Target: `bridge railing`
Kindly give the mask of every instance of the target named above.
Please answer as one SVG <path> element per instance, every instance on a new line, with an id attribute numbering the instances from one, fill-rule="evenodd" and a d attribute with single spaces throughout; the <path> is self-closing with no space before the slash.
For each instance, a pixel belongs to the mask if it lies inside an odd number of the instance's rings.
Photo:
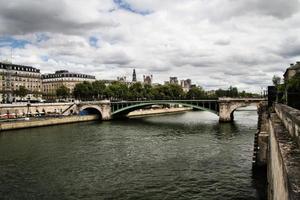
<path id="1" fill-rule="evenodd" d="M 226 97 L 222 97 L 217 99 L 220 101 L 267 101 L 267 98 L 232 98 Z"/>
<path id="2" fill-rule="evenodd" d="M 144 100 L 122 101 L 111 101 L 112 104 L 121 103 L 137 103 L 146 102 L 144 103 L 149 102 L 172 102 L 176 103 L 181 102 L 217 102 L 218 99 L 208 99 L 210 100 L 206 99 L 200 100 L 201 99 L 197 100 L 188 100 L 184 99 L 172 100 L 163 99 L 161 100 Z"/>

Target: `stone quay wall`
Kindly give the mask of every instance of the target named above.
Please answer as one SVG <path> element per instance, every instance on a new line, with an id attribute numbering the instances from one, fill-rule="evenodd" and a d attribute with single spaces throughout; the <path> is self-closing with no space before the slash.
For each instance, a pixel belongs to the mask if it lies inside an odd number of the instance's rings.
<path id="1" fill-rule="evenodd" d="M 297 128 L 300 124 L 298 120 L 299 115 L 300 111 L 281 104 L 276 104 L 275 109 L 276 113 L 271 113 L 269 120 L 269 138 L 268 161 L 268 200 L 293 200 L 300 199 L 300 160 L 299 137 L 299 129 Z"/>
<path id="2" fill-rule="evenodd" d="M 26 121 L 22 121 L 4 122 L 0 123 L 0 131 L 10 130 L 19 129 L 29 128 L 38 127 L 55 125 L 73 123 L 78 122 L 82 122 L 98 120 L 99 118 L 99 116 L 95 115 L 91 115 L 83 116 L 73 115 L 75 116 L 70 116 L 45 118 L 34 119 Z"/>
<path id="3" fill-rule="evenodd" d="M 61 113 L 65 110 L 69 108 L 70 106 L 74 104 L 75 103 L 33 103 L 29 104 L 23 103 L 16 103 L 12 104 L 0 104 L 0 114 L 14 114 L 18 116 L 22 116 L 28 114 L 36 114 L 43 113 L 41 114 L 54 113 Z"/>
<path id="4" fill-rule="evenodd" d="M 253 154 L 254 152 L 253 161 L 254 167 L 257 167 L 265 170 L 267 165 L 267 160 L 268 154 L 267 156 L 269 140 L 268 123 L 268 113 L 267 102 L 261 102 L 258 106 L 257 112 L 258 114 L 258 122 L 257 127 L 258 127 L 257 131 L 255 135 L 254 145 L 254 149 Z"/>
<path id="5" fill-rule="evenodd" d="M 47 126 L 55 125 L 72 123 L 81 122 L 91 121 L 102 120 L 108 120 L 106 119 L 99 119 L 99 116 L 95 115 L 87 115 L 85 116 L 73 115 L 71 116 L 47 117 L 43 118 L 29 118 L 31 119 L 27 121 L 25 120 L 21 121 L 1 122 L 0 125 L 0 131 L 29 128 Z M 171 108 L 169 109 L 162 109 L 146 110 L 142 110 L 136 111 L 129 113 L 129 117 L 141 117 L 151 115 L 157 115 L 161 114 L 162 115 L 188 111 L 193 109 L 189 108 Z"/>
<path id="6" fill-rule="evenodd" d="M 300 110 L 295 109 L 290 107 L 286 105 L 280 104 L 276 104 L 275 106 L 275 110 L 277 114 L 282 121 L 285 127 L 288 131 L 289 135 L 295 140 L 298 145 L 299 148 L 300 146 Z"/>

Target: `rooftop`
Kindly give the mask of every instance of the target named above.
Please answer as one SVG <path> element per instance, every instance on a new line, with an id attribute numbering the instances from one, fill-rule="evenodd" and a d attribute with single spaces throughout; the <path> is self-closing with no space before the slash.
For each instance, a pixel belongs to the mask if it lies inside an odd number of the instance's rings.
<path id="1" fill-rule="evenodd" d="M 294 63 L 290 64 L 290 68 L 289 66 L 288 70 L 293 70 L 300 69 L 300 61 L 297 61 L 296 64 L 292 64 Z"/>
<path id="2" fill-rule="evenodd" d="M 40 70 L 36 68 L 29 66 L 15 64 L 3 62 L 0 62 L 0 68 L 3 69 L 7 69 L 20 71 L 24 71 L 31 72 L 40 73 Z"/>

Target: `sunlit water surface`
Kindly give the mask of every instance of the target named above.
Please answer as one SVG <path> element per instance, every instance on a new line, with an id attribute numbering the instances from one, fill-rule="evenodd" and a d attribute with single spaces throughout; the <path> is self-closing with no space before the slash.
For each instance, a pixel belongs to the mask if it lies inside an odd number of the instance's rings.
<path id="1" fill-rule="evenodd" d="M 256 111 L 235 111 L 235 123 L 219 124 L 217 116 L 207 112 L 189 112 L 181 114 L 134 119 L 123 121 L 91 122 L 4 132 L 0 133 L 0 199 L 123 199 L 145 199 L 149 200 L 176 199 L 217 199 L 260 199 L 256 186 L 256 181 L 252 176 L 251 166 L 254 135 L 257 124 L 257 116 Z"/>

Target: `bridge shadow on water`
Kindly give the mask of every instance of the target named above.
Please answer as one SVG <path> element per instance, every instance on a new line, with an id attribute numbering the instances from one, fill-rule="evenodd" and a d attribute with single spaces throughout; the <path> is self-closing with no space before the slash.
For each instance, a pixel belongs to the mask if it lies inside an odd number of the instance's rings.
<path id="1" fill-rule="evenodd" d="M 256 197 L 262 195 L 248 194 L 254 192 L 253 187 L 258 194 L 263 187 L 260 181 L 261 174 L 252 174 L 251 167 L 251 134 L 255 127 L 255 121 L 251 125 L 247 125 L 248 116 L 237 114 L 236 121 L 232 123 L 219 123 L 217 115 L 199 111 L 170 115 L 118 120 L 99 122 L 89 122 L 31 129 L 17 130 L 0 136 L 3 142 L 13 141 L 20 149 L 20 157 L 16 161 L 24 159 L 22 148 L 25 142 L 30 144 L 27 151 L 36 156 L 41 164 L 23 165 L 16 172 L 35 172 L 30 178 L 40 180 L 41 175 L 53 170 L 47 178 L 53 181 L 54 188 L 64 182 L 66 188 L 72 185 L 70 191 L 66 190 L 77 197 L 78 193 L 107 195 L 105 199 L 152 199 L 165 199 L 166 194 L 170 195 L 168 199 L 265 199 Z M 8 146 L 4 152 L 2 142 L 2 151 L 9 155 L 15 155 Z M 34 188 L 48 187 L 42 184 L 46 181 L 33 184 Z M 27 182 L 20 178 L 20 184 L 25 188 Z M 64 173 L 57 175 L 61 171 L 52 169 L 64 169 Z M 79 182 L 75 177 L 77 172 L 84 172 L 77 175 Z M 88 188 L 83 187 L 82 184 L 92 186 Z M 208 198 L 200 198 L 201 194 Z M 56 157 L 56 162 L 51 165 Z M 46 159 L 46 164 L 41 162 Z M 49 195 L 48 190 L 44 193 Z M 157 198 L 152 197 L 157 194 Z M 60 181 L 61 176 L 64 180 Z"/>
<path id="2" fill-rule="evenodd" d="M 215 138 L 221 140 L 226 140 L 234 137 L 241 134 L 240 128 L 236 122 L 226 123 L 220 123 L 217 117 L 212 114 L 205 111 L 194 111 L 186 113 L 179 113 L 170 115 L 162 116 L 148 116 L 137 118 L 128 118 L 116 119 L 112 122 L 128 126 L 133 125 L 137 127 L 145 128 L 145 126 L 150 128 L 158 128 L 162 130 L 166 130 L 171 129 L 173 132 L 163 131 L 164 133 L 156 135 L 157 137 L 164 136 L 170 136 L 172 135 L 177 136 L 181 136 L 195 134 L 203 134 L 210 133 L 214 134 Z M 190 121 L 190 119 L 185 119 L 187 115 L 192 115 L 197 118 Z M 208 114 L 210 119 L 204 120 L 202 115 L 203 113 Z M 200 113 L 200 117 L 198 120 L 197 117 Z M 189 121 L 187 122 L 183 120 Z"/>
<path id="3" fill-rule="evenodd" d="M 176 138 L 183 139 L 187 136 L 198 137 L 197 135 L 203 135 L 200 137 L 212 137 L 214 141 L 224 147 L 223 151 L 239 151 L 240 146 L 248 149 L 248 156 L 244 158 L 250 166 L 248 168 L 251 179 L 252 188 L 256 188 L 258 199 L 262 200 L 266 199 L 266 175 L 265 171 L 252 171 L 251 167 L 253 142 L 256 129 L 257 119 L 256 110 L 243 110 L 235 113 L 235 121 L 228 123 L 219 123 L 218 117 L 206 112 L 199 111 L 163 116 L 154 116 L 148 117 L 118 120 L 114 121 L 117 123 L 126 126 L 134 126 L 145 129 L 154 130 L 158 128 L 161 130 L 159 134 L 155 134 L 154 137 L 169 138 L 173 139 Z M 206 168 L 214 170 L 218 165 L 221 169 L 223 165 L 223 160 L 216 160 L 212 161 L 209 157 L 199 161 L 199 165 Z M 247 145 L 243 144 L 243 147 L 239 143 L 247 134 L 250 141 Z M 235 150 L 227 149 L 230 146 L 225 145 L 229 143 L 233 144 L 230 147 Z M 214 148 L 209 146 L 206 148 Z M 190 115 L 193 118 L 189 118 Z"/>

